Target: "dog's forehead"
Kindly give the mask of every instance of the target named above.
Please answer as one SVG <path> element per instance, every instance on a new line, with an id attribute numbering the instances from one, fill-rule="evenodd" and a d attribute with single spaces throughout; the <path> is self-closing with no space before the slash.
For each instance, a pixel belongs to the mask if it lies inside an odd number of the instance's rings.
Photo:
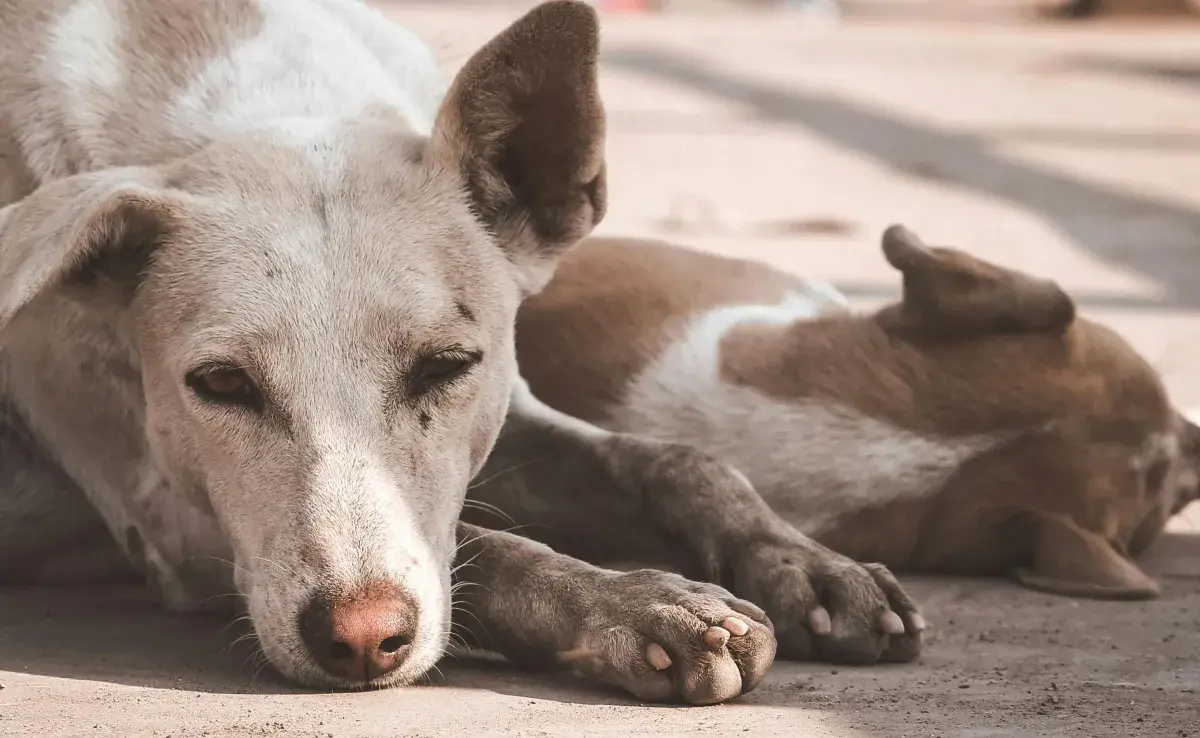
<path id="1" fill-rule="evenodd" d="M 468 315 L 476 323 L 514 308 L 515 288 L 504 258 L 471 215 L 458 183 L 422 163 L 422 140 L 391 133 L 376 135 L 334 126 L 305 130 L 303 122 L 291 133 L 208 153 L 180 172 L 179 187 L 197 193 L 193 207 L 181 208 L 180 223 L 158 266 L 176 289 L 171 298 L 182 317 L 196 324 L 216 322 L 238 331 L 268 330 L 269 324 L 305 322 L 317 317 L 340 330 L 380 334 L 439 330 L 449 317 Z"/>

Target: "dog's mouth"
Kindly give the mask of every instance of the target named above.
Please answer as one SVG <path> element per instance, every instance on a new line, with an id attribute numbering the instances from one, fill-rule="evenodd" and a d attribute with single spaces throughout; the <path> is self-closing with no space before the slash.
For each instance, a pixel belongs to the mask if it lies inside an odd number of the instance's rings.
<path id="1" fill-rule="evenodd" d="M 271 647 L 268 640 L 259 638 L 258 646 L 264 662 L 282 683 L 311 690 L 347 692 L 372 691 L 423 684 L 430 682 L 430 674 L 443 650 L 422 635 L 417 636 L 422 640 L 410 644 L 384 643 L 380 645 L 378 654 L 354 653 L 352 646 L 332 644 L 331 653 L 318 657 L 306 643 L 282 652 Z M 255 671 L 255 678 L 261 673 L 261 668 Z"/>
<path id="2" fill-rule="evenodd" d="M 358 581 L 355 585 L 319 587 L 298 598 L 301 606 L 278 608 L 300 593 L 286 588 L 296 587 L 299 578 L 271 582 L 263 581 L 244 596 L 248 611 L 246 619 L 252 626 L 264 661 L 286 682 L 309 689 L 344 691 L 367 691 L 412 685 L 424 681 L 443 653 L 449 637 L 450 613 L 446 589 L 419 577 L 403 584 L 398 580 Z"/>

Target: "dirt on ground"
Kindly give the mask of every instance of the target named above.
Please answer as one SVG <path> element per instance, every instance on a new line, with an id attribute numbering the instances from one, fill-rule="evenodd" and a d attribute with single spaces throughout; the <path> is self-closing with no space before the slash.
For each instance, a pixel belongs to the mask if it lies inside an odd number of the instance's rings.
<path id="1" fill-rule="evenodd" d="M 1085 28 L 955 20 L 911 21 L 901 12 L 827 28 L 776 16 L 698 14 L 605 17 L 602 88 L 609 114 L 610 209 L 601 232 L 673 238 L 705 249 L 766 260 L 786 270 L 832 280 L 862 306 L 897 296 L 900 282 L 879 256 L 878 237 L 887 223 L 904 222 L 928 239 L 1061 280 L 1085 312 L 1116 327 L 1160 369 L 1180 405 L 1200 408 L 1200 35 L 1168 24 Z M 360 693 L 314 693 L 285 686 L 256 657 L 252 641 L 228 622 L 162 613 L 141 592 L 128 590 L 0 590 L 0 736 L 292 737 L 655 735 L 894 737 L 1075 736 L 1200 737 L 1200 512 L 1195 505 L 1151 553 L 1149 567 L 1163 581 L 1163 598 L 1147 602 L 1086 602 L 1030 592 L 1005 581 L 906 579 L 932 625 L 923 659 L 909 665 L 851 668 L 779 662 L 760 689 L 730 704 L 700 709 L 641 705 L 565 674 L 532 675 L 489 660 L 446 659 L 427 687 Z M 452 69 L 528 2 L 442 2 L 380 2 L 392 15 L 418 27 Z"/>
<path id="2" fill-rule="evenodd" d="M 763 686 L 731 704 L 699 708 L 642 705 L 568 674 L 529 674 L 497 661 L 461 658 L 445 659 L 427 686 L 362 693 L 319 693 L 292 688 L 263 666 L 252 643 L 236 627 L 212 618 L 164 614 L 137 590 L 0 590 L 0 736 L 37 738 L 92 736 L 203 738 L 226 736 L 285 736 L 291 738 L 415 736 L 716 735 L 865 737 L 1104 736 L 1200 736 L 1200 539 L 1200 508 L 1151 553 L 1152 569 L 1163 577 L 1164 598 L 1140 603 L 1078 601 L 1027 591 L 1005 582 L 952 579 L 906 579 L 909 590 L 920 600 L 932 627 L 922 659 L 913 664 L 857 668 L 777 662 Z"/>

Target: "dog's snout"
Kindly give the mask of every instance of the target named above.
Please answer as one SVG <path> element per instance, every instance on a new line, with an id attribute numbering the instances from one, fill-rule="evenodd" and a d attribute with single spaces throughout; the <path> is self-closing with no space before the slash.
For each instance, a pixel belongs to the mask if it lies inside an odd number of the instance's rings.
<path id="1" fill-rule="evenodd" d="M 377 584 L 363 589 L 351 596 L 319 594 L 313 597 L 298 619 L 301 637 L 317 663 L 330 675 L 366 684 L 399 668 L 407 658 L 416 633 L 417 610 L 411 598 L 397 587 Z"/>

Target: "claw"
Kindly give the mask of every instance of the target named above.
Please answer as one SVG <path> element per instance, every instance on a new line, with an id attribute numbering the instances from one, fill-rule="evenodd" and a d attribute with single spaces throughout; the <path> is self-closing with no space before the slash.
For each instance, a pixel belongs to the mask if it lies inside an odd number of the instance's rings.
<path id="1" fill-rule="evenodd" d="M 646 657 L 649 664 L 656 670 L 661 671 L 671 666 L 672 660 L 664 649 L 658 643 L 651 643 L 647 646 L 646 653 Z"/>
<path id="2" fill-rule="evenodd" d="M 731 636 L 731 632 L 719 626 L 710 626 L 704 633 L 702 637 L 706 647 L 712 651 L 718 651 L 725 647 Z"/>
<path id="3" fill-rule="evenodd" d="M 727 617 L 722 621 L 721 626 L 728 631 L 734 636 L 742 636 L 749 632 L 749 626 L 744 622 L 734 617 Z"/>
<path id="4" fill-rule="evenodd" d="M 905 633 L 905 626 L 903 620 L 893 611 L 887 609 L 880 617 L 880 627 L 885 634 L 892 635 L 899 635 Z"/>
<path id="5" fill-rule="evenodd" d="M 815 635 L 829 635 L 832 631 L 832 624 L 830 616 L 827 610 L 822 607 L 818 607 L 810 612 L 809 619 L 810 628 Z"/>

